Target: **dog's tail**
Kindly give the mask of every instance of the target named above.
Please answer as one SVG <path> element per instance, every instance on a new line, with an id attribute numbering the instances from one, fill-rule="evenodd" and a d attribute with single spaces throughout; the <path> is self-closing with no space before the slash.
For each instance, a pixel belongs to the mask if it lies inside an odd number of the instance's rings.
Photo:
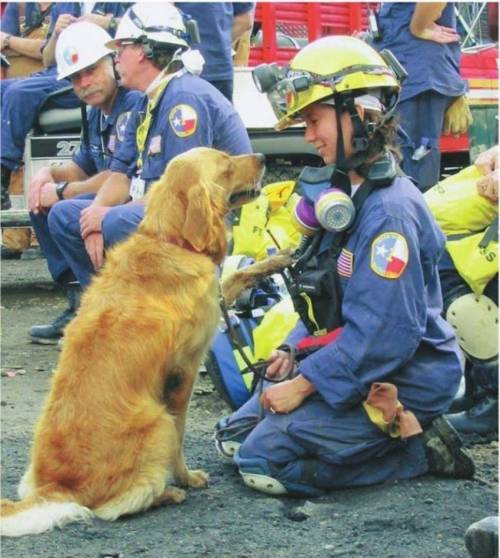
<path id="1" fill-rule="evenodd" d="M 61 527 L 68 523 L 88 520 L 94 516 L 93 512 L 88 508 L 78 504 L 70 494 L 59 492 L 56 486 L 37 488 L 23 500 L 14 502 L 6 499 L 0 500 L 0 536 L 14 537 L 31 534 L 39 534 L 57 527 Z"/>

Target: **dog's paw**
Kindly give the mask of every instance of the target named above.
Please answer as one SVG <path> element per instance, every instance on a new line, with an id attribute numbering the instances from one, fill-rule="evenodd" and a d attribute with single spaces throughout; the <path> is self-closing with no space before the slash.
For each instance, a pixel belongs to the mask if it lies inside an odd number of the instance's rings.
<path id="1" fill-rule="evenodd" d="M 187 485 L 192 488 L 204 488 L 208 486 L 209 476 L 205 471 L 201 470 L 189 470 L 188 473 Z"/>
<path id="2" fill-rule="evenodd" d="M 157 498 L 153 504 L 153 506 L 160 506 L 168 504 L 179 504 L 185 501 L 187 497 L 186 491 L 180 488 L 172 486 L 168 486 L 164 491 L 159 498 Z"/>

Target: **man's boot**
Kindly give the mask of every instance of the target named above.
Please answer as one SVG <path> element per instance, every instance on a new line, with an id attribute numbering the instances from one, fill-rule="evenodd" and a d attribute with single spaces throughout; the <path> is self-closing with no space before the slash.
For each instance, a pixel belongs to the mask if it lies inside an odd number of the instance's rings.
<path id="1" fill-rule="evenodd" d="M 498 431 L 498 356 L 488 360 L 482 360 L 469 357 L 471 360 L 471 372 L 470 376 L 473 387 L 473 391 L 476 395 L 480 395 L 473 406 L 466 410 L 449 414 L 446 417 L 453 426 L 459 433 L 468 434 L 475 434 L 486 435 Z"/>
<path id="2" fill-rule="evenodd" d="M 7 210 L 11 208 L 11 202 L 9 194 L 9 186 L 10 182 L 11 170 L 5 166 L 1 164 L 1 174 L 0 178 L 1 194 L 1 210 Z"/>
<path id="3" fill-rule="evenodd" d="M 486 397 L 474 406 L 467 410 L 460 413 L 452 414 L 446 416 L 447 419 L 458 432 L 464 434 L 475 434 L 486 435 L 498 431 L 498 401 L 496 397 Z"/>
<path id="4" fill-rule="evenodd" d="M 444 417 L 439 417 L 435 419 L 430 427 L 424 430 L 423 436 L 426 455 L 429 466 L 429 473 L 435 476 L 468 479 L 473 477 L 475 469 L 474 463 L 467 451 L 463 448 L 461 440 L 457 432 L 448 422 Z"/>
<path id="5" fill-rule="evenodd" d="M 36 325 L 31 327 L 29 333 L 32 342 L 43 344 L 57 344 L 60 338 L 62 338 L 64 329 L 69 322 L 75 317 L 80 301 L 81 289 L 78 282 L 65 284 L 66 295 L 69 302 L 69 307 L 50 324 L 46 325 Z"/>

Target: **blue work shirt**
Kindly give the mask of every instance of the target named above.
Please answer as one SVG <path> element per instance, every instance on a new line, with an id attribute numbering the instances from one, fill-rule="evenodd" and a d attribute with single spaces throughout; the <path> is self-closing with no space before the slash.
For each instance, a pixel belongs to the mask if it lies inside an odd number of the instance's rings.
<path id="1" fill-rule="evenodd" d="M 373 46 L 379 50 L 388 49 L 393 53 L 408 72 L 408 76 L 402 85 L 401 101 L 407 100 L 425 91 L 432 90 L 449 97 L 459 97 L 466 91 L 466 83 L 460 76 L 460 46 L 458 42 L 447 44 L 441 44 L 433 41 L 416 38 L 410 31 L 410 23 L 417 3 L 389 2 L 384 2 L 378 13 L 380 30 L 382 37 L 380 41 L 373 42 Z M 453 2 L 448 2 L 436 24 L 456 29 L 456 19 Z"/>
<path id="2" fill-rule="evenodd" d="M 391 186 L 374 190 L 364 203 L 347 242 L 336 261 L 342 295 L 341 313 L 344 324 L 342 332 L 336 340 L 301 361 L 300 370 L 330 406 L 340 409 L 358 405 L 365 399 L 373 382 L 391 382 L 398 388 L 398 399 L 421 420 L 426 421 L 446 411 L 457 391 L 461 377 L 459 350 L 452 327 L 441 317 L 442 301 L 437 264 L 444 250 L 445 239 L 417 188 L 406 177 L 396 178 Z M 320 246 L 320 258 L 325 256 L 332 237 L 329 232 Z"/>
<path id="3" fill-rule="evenodd" d="M 154 110 L 152 122 L 147 135 L 144 151 L 142 155 L 143 167 L 139 175 L 146 182 L 146 187 L 162 175 L 168 162 L 175 156 L 192 148 L 202 146 L 215 148 L 235 155 L 253 152 L 250 141 L 243 123 L 231 103 L 216 89 L 209 83 L 199 77 L 181 71 L 170 80 Z M 127 174 L 130 178 L 140 172 L 137 165 L 138 153 L 136 138 L 136 130 L 146 112 L 148 98 L 144 95 L 138 106 L 136 115 L 129 121 L 126 132 L 126 138 L 112 159 L 110 170 Z"/>
<path id="4" fill-rule="evenodd" d="M 60 3 L 54 3 L 51 12 L 51 20 L 47 35 L 46 41 L 48 42 L 54 30 L 58 17 L 63 14 L 68 14 L 79 18 L 82 14 L 81 6 L 79 2 L 62 2 Z M 91 11 L 92 14 L 107 15 L 112 15 L 117 18 L 121 18 L 122 16 L 131 5 L 123 2 L 96 2 Z M 89 37 L 89 41 L 90 43 L 93 37 Z M 51 67 L 55 67 L 55 61 L 54 63 Z"/>
<path id="5" fill-rule="evenodd" d="M 0 20 L 0 31 L 16 36 L 22 36 L 22 32 L 19 19 L 20 15 L 20 7 L 19 3 L 13 2 L 9 2 Z M 24 14 L 25 20 L 24 29 L 38 28 L 43 21 L 42 14 L 39 3 L 34 3 L 29 2 L 25 4 L 25 9 Z"/>
<path id="6" fill-rule="evenodd" d="M 112 156 L 119 148 L 125 136 L 125 129 L 134 107 L 141 98 L 141 94 L 136 91 L 130 91 L 120 86 L 117 93 L 110 115 L 105 116 L 99 108 L 93 106 L 88 113 L 88 145 L 82 141 L 78 150 L 73 156 L 73 160 L 89 177 L 109 168 Z"/>
<path id="7" fill-rule="evenodd" d="M 251 2 L 211 2 L 207 3 L 193 2 L 176 2 L 176 6 L 197 21 L 201 39 L 201 43 L 192 46 L 200 51 L 205 59 L 205 63 L 201 77 L 210 81 L 218 81 L 232 79 L 233 75 L 232 52 L 232 39 L 233 17 L 252 10 L 255 4 Z"/>

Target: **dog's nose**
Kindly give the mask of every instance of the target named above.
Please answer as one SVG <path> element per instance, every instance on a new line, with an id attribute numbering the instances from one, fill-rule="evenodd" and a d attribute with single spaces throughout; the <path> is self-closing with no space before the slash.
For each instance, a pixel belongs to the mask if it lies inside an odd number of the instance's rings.
<path id="1" fill-rule="evenodd" d="M 264 154 L 260 153 L 255 153 L 254 155 L 262 165 L 264 165 L 266 160 L 266 158 Z"/>

